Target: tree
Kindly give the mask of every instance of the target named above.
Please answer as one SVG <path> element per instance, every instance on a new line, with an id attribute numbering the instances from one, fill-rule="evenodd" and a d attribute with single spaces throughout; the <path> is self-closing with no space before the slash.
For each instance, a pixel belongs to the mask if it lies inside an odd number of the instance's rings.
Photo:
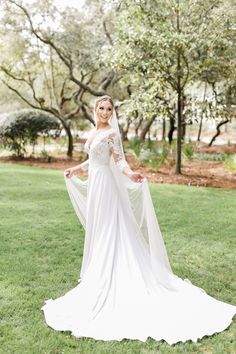
<path id="1" fill-rule="evenodd" d="M 104 94 L 114 78 L 114 73 L 111 71 L 104 74 L 100 68 L 99 53 L 101 47 L 109 39 L 107 28 L 103 26 L 103 33 L 98 32 L 96 36 L 90 35 L 95 29 L 89 18 L 84 18 L 84 14 L 71 8 L 61 12 L 51 2 L 45 1 L 25 7 L 21 1 L 5 0 L 3 4 L 4 19 L 1 29 L 1 42 L 2 52 L 6 54 L 1 59 L 0 69 L 2 73 L 1 79 L 5 86 L 19 96 L 25 104 L 33 108 L 52 113 L 60 122 L 65 130 L 68 137 L 68 156 L 72 157 L 73 145 L 73 140 L 71 132 L 71 122 L 80 115 L 93 123 L 93 117 L 90 110 L 89 103 L 91 96 L 99 96 Z M 104 27 L 107 32 L 104 34 Z"/>
<path id="2" fill-rule="evenodd" d="M 225 55 L 230 47 L 232 52 L 232 43 L 226 43 L 227 34 L 223 30 L 219 33 L 223 26 L 215 27 L 217 23 L 227 24 L 227 22 L 234 23 L 232 16 L 225 11 L 221 12 L 219 8 L 223 1 L 201 0 L 196 1 L 186 0 L 163 1 L 151 0 L 128 0 L 121 3 L 119 9 L 119 15 L 117 21 L 116 31 L 113 38 L 114 50 L 111 54 L 110 60 L 114 67 L 131 80 L 134 96 L 145 87 L 146 99 L 138 108 L 145 112 L 147 101 L 153 104 L 154 110 L 160 105 L 173 115 L 176 109 L 177 121 L 177 141 L 176 174 L 181 173 L 181 144 L 183 133 L 183 128 L 186 124 L 184 110 L 187 105 L 186 98 L 186 91 L 192 83 L 201 80 L 203 73 L 209 65 L 202 53 L 216 53 L 219 42 L 223 39 L 226 44 L 221 53 Z M 222 66 L 226 67 L 225 61 Z M 175 105 L 171 104 L 175 100 Z M 150 115 L 150 120 L 154 116 Z M 174 123 L 172 126 L 175 130 Z"/>
<path id="3" fill-rule="evenodd" d="M 236 83 L 234 79 L 231 79 L 227 84 L 225 83 L 221 86 L 221 90 L 220 87 L 218 92 L 215 86 L 214 89 L 216 105 L 216 110 L 215 114 L 218 119 L 220 118 L 220 120 L 217 124 L 216 128 L 216 132 L 212 138 L 209 144 L 211 147 L 216 138 L 220 135 L 221 131 L 221 127 L 229 122 L 234 118 L 236 118 Z"/>

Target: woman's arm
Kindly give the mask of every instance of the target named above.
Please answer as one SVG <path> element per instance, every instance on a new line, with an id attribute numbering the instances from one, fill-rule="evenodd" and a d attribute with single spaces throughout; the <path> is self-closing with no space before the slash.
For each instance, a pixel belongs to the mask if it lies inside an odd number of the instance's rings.
<path id="1" fill-rule="evenodd" d="M 132 170 L 127 162 L 123 153 L 122 144 L 121 140 L 117 133 L 114 132 L 108 136 L 109 142 L 111 146 L 111 149 L 114 160 L 117 166 L 118 166 L 122 173 L 129 177 L 132 181 L 137 182 L 142 182 L 142 181 L 144 177 L 139 173 L 137 173 L 133 171 Z"/>
<path id="2" fill-rule="evenodd" d="M 89 159 L 86 160 L 82 163 L 73 167 L 69 168 L 65 170 L 66 177 L 71 178 L 74 173 L 77 172 L 87 171 L 89 167 Z"/>
<path id="3" fill-rule="evenodd" d="M 70 178 L 75 172 L 79 172 L 87 171 L 89 168 L 89 158 L 82 163 L 73 167 L 69 168 L 65 170 L 66 177 Z M 84 152 L 85 150 L 88 154 L 88 138 L 84 146 Z"/>

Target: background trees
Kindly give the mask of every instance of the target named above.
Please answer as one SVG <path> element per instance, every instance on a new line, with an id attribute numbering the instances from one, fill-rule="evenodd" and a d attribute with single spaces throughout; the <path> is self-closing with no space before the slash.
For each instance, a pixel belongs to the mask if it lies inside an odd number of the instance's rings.
<path id="1" fill-rule="evenodd" d="M 132 93 L 131 100 L 138 102 L 136 109 L 141 110 L 147 117 L 147 129 L 149 128 L 157 116 L 168 116 L 170 121 L 169 140 L 172 141 L 173 132 L 177 127 L 177 146 L 176 173 L 181 173 L 181 142 L 185 132 L 185 127 L 188 121 L 192 122 L 193 114 L 188 104 L 191 98 L 190 89 L 193 84 L 202 82 L 209 83 L 214 91 L 218 80 L 223 87 L 227 86 L 227 81 L 235 72 L 235 40 L 233 26 L 235 14 L 230 11 L 231 0 L 227 4 L 217 1 L 159 1 L 155 0 L 143 1 L 128 0 L 121 3 L 117 20 L 113 50 L 110 59 L 115 68 L 130 80 Z"/>
<path id="2" fill-rule="evenodd" d="M 105 24 L 103 32 L 97 32 L 97 27 L 89 16 L 85 18 L 83 13 L 75 9 L 67 9 L 62 12 L 55 7 L 52 2 L 44 1 L 30 5 L 24 5 L 21 1 L 7 0 L 3 2 L 4 20 L 1 27 L 1 44 L 3 55 L 1 59 L 2 82 L 19 97 L 27 105 L 35 109 L 39 109 L 53 114 L 61 123 L 68 137 L 68 156 L 72 156 L 73 142 L 71 131 L 71 123 L 74 119 L 78 119 L 81 115 L 86 119 L 93 122 L 93 118 L 89 109 L 89 101 L 91 97 L 105 94 L 114 77 L 112 72 L 103 72 L 99 60 L 99 51 L 109 38 L 105 31 Z"/>
<path id="3" fill-rule="evenodd" d="M 73 156 L 73 139 L 71 130 L 75 123 L 82 120 L 93 124 L 92 100 L 97 96 L 109 94 L 117 98 L 118 113 L 123 138 L 127 139 L 131 126 L 140 140 L 144 140 L 149 134 L 151 128 L 156 121 L 162 122 L 162 135 L 164 141 L 167 136 L 171 145 L 177 130 L 176 173 L 181 173 L 181 149 L 187 125 L 195 121 L 199 122 L 199 140 L 203 121 L 207 116 L 218 120 L 218 129 L 235 117 L 235 60 L 236 32 L 235 25 L 236 11 L 232 0 L 221 1 L 199 0 L 149 0 L 99 1 L 87 0 L 82 8 L 57 8 L 53 1 L 42 0 L 33 3 L 25 0 L 2 0 L 2 20 L 0 26 L 0 77 L 4 87 L 12 92 L 23 107 L 27 106 L 53 114 L 64 128 L 68 139 L 67 156 Z"/>

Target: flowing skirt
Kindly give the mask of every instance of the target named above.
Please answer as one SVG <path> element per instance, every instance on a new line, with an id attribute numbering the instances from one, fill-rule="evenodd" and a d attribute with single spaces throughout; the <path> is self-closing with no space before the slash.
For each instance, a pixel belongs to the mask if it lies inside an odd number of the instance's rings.
<path id="1" fill-rule="evenodd" d="M 90 171 L 86 210 L 86 228 L 81 276 L 78 285 L 64 295 L 54 300 L 49 298 L 42 308 L 47 325 L 58 331 L 71 331 L 75 337 L 88 337 L 105 341 L 109 340 L 136 339 L 144 342 L 149 336 L 156 340 L 164 340 L 171 345 L 178 342 L 184 342 L 188 340 L 196 341 L 204 336 L 223 331 L 229 326 L 236 311 L 236 306 L 219 301 L 209 295 L 202 289 L 175 276 L 176 290 L 170 290 L 157 281 L 152 269 L 149 250 L 137 235 L 134 221 L 128 217 L 125 203 L 121 197 L 109 166 L 101 166 Z"/>

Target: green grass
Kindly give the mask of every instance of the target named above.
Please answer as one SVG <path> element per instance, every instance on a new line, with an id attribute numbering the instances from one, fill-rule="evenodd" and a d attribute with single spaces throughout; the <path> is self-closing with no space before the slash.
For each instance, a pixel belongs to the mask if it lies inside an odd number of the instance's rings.
<path id="1" fill-rule="evenodd" d="M 40 309 L 46 299 L 58 297 L 77 285 L 83 252 L 83 230 L 74 212 L 65 187 L 62 173 L 45 169 L 27 167 L 11 164 L 0 164 L 0 354 L 140 354 L 175 353 L 216 353 L 220 354 L 235 353 L 236 328 L 235 321 L 226 331 L 209 337 L 205 337 L 197 343 L 189 342 L 170 346 L 163 341 L 159 342 L 149 339 L 145 342 L 127 340 L 106 342 L 86 338 L 78 339 L 71 336 L 69 332 L 57 332 L 47 327 L 44 320 L 43 313 Z M 236 228 L 235 214 L 236 206 L 236 191 L 169 185 L 151 185 L 151 191 L 172 266 L 174 270 L 179 276 L 188 278 L 195 284 L 203 288 L 217 299 L 236 304 L 235 260 Z"/>

